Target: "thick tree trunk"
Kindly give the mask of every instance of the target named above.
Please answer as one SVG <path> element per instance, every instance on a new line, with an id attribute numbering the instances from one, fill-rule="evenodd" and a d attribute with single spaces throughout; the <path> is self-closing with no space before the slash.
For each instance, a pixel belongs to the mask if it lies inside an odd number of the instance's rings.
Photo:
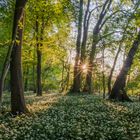
<path id="1" fill-rule="evenodd" d="M 133 62 L 134 57 L 138 49 L 140 42 L 140 31 L 136 40 L 135 40 L 132 46 L 132 47 L 129 52 L 125 62 L 115 82 L 110 95 L 109 98 L 110 99 L 112 99 L 122 101 L 131 101 L 127 95 L 126 91 L 125 90 L 126 81 L 127 75 L 130 69 Z"/>
<path id="2" fill-rule="evenodd" d="M 25 105 L 24 93 L 23 84 L 22 71 L 21 58 L 22 44 L 23 28 L 19 27 L 21 26 L 19 25 L 14 24 L 13 29 L 13 35 L 14 37 L 16 33 L 16 41 L 14 41 L 14 43 L 11 55 L 10 68 L 11 86 L 11 110 L 12 114 L 16 115 L 20 114 L 28 112 L 27 111 L 27 109 Z M 19 23 L 23 25 L 23 10 L 26 3 L 26 0 L 20 0 L 22 1 L 16 0 L 15 13 L 14 17 L 14 21 L 19 24 Z M 16 30 L 17 30 L 15 33 L 15 30 L 16 26 L 18 26 Z M 18 39 L 18 43 L 17 41 Z"/>
<path id="3" fill-rule="evenodd" d="M 92 40 L 94 40 L 92 44 L 92 49 L 90 55 L 89 61 L 87 74 L 86 77 L 86 81 L 84 87 L 83 92 L 87 92 L 91 94 L 93 91 L 92 75 L 93 69 L 93 62 L 95 55 L 96 47 L 96 43 L 97 45 L 96 40 L 97 36 Z"/>
<path id="4" fill-rule="evenodd" d="M 76 92 L 80 92 L 81 81 L 80 74 L 81 76 L 80 72 L 81 74 L 80 65 L 80 56 L 81 44 L 82 30 L 82 23 L 83 9 L 83 0 L 80 0 L 80 8 L 79 12 L 78 31 L 77 39 L 76 48 L 76 55 L 74 69 L 74 75 L 73 84 L 71 90 L 71 92 L 76 93 Z"/>
<path id="5" fill-rule="evenodd" d="M 80 72 L 80 67 L 79 60 L 79 56 L 76 56 L 74 70 L 74 78 L 72 87 L 71 92 L 76 93 L 80 92 L 81 83 Z"/>
<path id="6" fill-rule="evenodd" d="M 8 49 L 8 50 L 4 63 L 1 76 L 0 79 L 0 106 L 1 108 L 2 98 L 4 84 L 4 81 L 6 76 L 9 69 L 10 63 L 10 59 L 12 51 L 13 46 L 16 39 L 17 30 L 18 26 L 18 23 L 20 19 L 23 12 L 23 8 L 24 8 L 27 1 L 28 0 L 21 0 L 20 2 L 16 1 L 16 6 L 17 8 L 15 10 L 14 21 L 13 26 L 14 24 L 13 29 L 12 38 L 12 42 Z M 19 9 L 18 7 L 20 6 L 21 8 Z"/>

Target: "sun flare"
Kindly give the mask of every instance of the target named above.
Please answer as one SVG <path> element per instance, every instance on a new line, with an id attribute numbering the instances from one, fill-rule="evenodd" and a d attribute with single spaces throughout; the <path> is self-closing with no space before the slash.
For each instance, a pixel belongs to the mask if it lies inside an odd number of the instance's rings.
<path id="1" fill-rule="evenodd" d="M 88 68 L 87 65 L 88 64 L 83 64 L 81 68 L 82 68 L 82 72 L 85 73 L 87 73 Z"/>

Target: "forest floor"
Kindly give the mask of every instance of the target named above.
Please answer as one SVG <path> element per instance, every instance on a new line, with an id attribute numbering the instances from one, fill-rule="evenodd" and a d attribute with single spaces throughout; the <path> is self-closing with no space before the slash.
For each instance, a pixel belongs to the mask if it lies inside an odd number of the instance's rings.
<path id="1" fill-rule="evenodd" d="M 20 140 L 140 140 L 140 103 L 138 102 L 128 103 L 124 103 L 112 102 L 102 99 L 98 96 L 90 95 L 73 95 L 49 94 L 42 97 L 37 97 L 32 93 L 26 93 L 26 98 L 27 106 L 30 110 L 30 114 L 26 115 L 19 116 L 14 118 L 9 113 L 5 113 L 10 109 L 9 108 L 10 97 L 8 93 L 4 95 L 4 100 L 3 107 L 5 112 L 4 114 L 0 114 L 0 140 L 15 140 L 13 139 Z"/>

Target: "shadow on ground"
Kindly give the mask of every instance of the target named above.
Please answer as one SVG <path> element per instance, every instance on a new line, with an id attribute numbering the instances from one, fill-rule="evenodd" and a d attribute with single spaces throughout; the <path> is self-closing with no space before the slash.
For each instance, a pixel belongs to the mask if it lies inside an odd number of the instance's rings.
<path id="1" fill-rule="evenodd" d="M 134 103 L 128 104 L 130 103 L 125 103 L 119 104 L 107 101 L 102 100 L 97 96 L 89 95 L 73 96 L 57 94 L 53 94 L 45 95 L 42 97 L 36 97 L 32 94 L 28 94 L 26 97 L 28 107 L 30 111 L 30 115 L 25 116 L 25 115 L 19 117 L 13 118 L 9 116 L 0 116 L 0 139 L 12 140 L 13 139 L 22 140 L 26 139 L 27 140 L 101 140 L 124 140 L 137 139 L 140 135 L 140 105 Z"/>

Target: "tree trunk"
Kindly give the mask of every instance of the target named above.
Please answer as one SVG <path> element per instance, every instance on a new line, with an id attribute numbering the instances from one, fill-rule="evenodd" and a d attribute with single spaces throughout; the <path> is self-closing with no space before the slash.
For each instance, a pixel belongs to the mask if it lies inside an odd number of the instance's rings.
<path id="1" fill-rule="evenodd" d="M 28 77 L 29 71 L 29 67 L 30 66 L 26 65 L 25 77 L 24 82 L 25 82 L 24 87 L 25 91 L 29 90 L 28 89 Z"/>
<path id="2" fill-rule="evenodd" d="M 121 50 L 121 45 L 123 44 L 121 44 L 118 49 L 114 60 L 113 65 L 111 69 L 110 74 L 108 80 L 108 95 L 110 95 L 111 91 L 111 83 L 113 74 L 116 64 L 119 54 Z"/>
<path id="3" fill-rule="evenodd" d="M 70 64 L 68 64 L 67 74 L 66 85 L 66 92 L 68 90 L 70 82 Z"/>
<path id="4" fill-rule="evenodd" d="M 80 68 L 80 61 L 79 63 L 80 59 L 80 55 L 81 45 L 82 29 L 82 23 L 83 9 L 83 0 L 80 0 L 80 8 L 79 12 L 78 27 L 78 32 L 76 46 L 76 55 L 74 69 L 74 75 L 73 84 L 71 90 L 71 92 L 76 93 L 76 92 L 80 92 L 81 81 L 80 74 L 81 73 Z"/>
<path id="5" fill-rule="evenodd" d="M 4 85 L 5 78 L 7 74 L 9 68 L 9 64 L 8 66 L 5 67 L 4 65 L 5 68 L 3 69 L 2 74 L 0 78 L 0 107 L 1 109 L 2 101 L 2 97 Z M 7 61 L 7 60 L 6 59 L 6 61 Z"/>
<path id="6" fill-rule="evenodd" d="M 44 18 L 42 18 L 42 21 L 41 30 L 39 33 L 39 23 L 40 22 L 36 21 L 36 31 L 37 37 L 36 35 L 37 47 L 37 51 L 36 49 L 37 53 L 37 96 L 42 96 L 42 66 L 41 68 L 42 64 L 41 66 L 42 57 L 42 53 L 41 49 L 42 51 L 43 41 L 44 29 L 45 23 L 44 22 Z M 37 18 L 38 20 L 38 17 Z"/>
<path id="7" fill-rule="evenodd" d="M 37 45 L 36 43 L 37 47 L 36 45 L 37 60 L 37 68 L 36 66 L 37 74 L 37 80 L 36 78 L 37 81 L 36 82 L 37 89 L 36 93 L 37 91 L 37 96 L 42 96 L 42 92 L 41 77 L 41 56 L 42 54 L 41 53 L 39 39 L 39 24 L 37 20 L 36 23 L 36 39 Z"/>
<path id="8" fill-rule="evenodd" d="M 137 37 L 135 41 L 133 43 L 132 47 L 129 52 L 125 62 L 115 82 L 110 95 L 109 98 L 110 99 L 112 99 L 122 101 L 131 101 L 127 95 L 126 91 L 125 90 L 126 81 L 127 75 L 130 69 L 133 62 L 134 57 L 138 49 L 140 42 L 140 32 L 139 32 Z"/>
<path id="9" fill-rule="evenodd" d="M 32 70 L 33 72 L 33 76 L 32 74 L 33 77 L 32 76 L 33 79 L 33 93 L 36 93 L 36 64 L 33 60 Z M 34 61 L 36 58 L 36 46 L 34 46 L 33 55 Z"/>
<path id="10" fill-rule="evenodd" d="M 88 0 L 87 7 L 84 18 L 83 29 L 83 37 L 81 47 L 81 56 L 80 60 L 81 64 L 83 64 L 85 60 L 86 54 L 85 56 L 86 52 L 86 47 L 88 34 L 89 24 L 90 17 L 91 13 L 90 15 L 89 10 L 91 0 Z"/>
<path id="11" fill-rule="evenodd" d="M 92 44 L 92 49 L 90 55 L 88 67 L 87 75 L 86 76 L 86 80 L 83 91 L 84 92 L 92 93 L 93 91 L 92 75 L 93 69 L 93 61 L 95 56 L 96 44 L 97 44 L 95 40 L 96 40 L 96 36 L 95 39 L 92 40 L 94 40 Z"/>
<path id="12" fill-rule="evenodd" d="M 37 96 L 42 96 L 42 90 L 41 77 L 41 64 L 42 54 L 40 50 L 40 46 L 41 45 L 37 44 Z"/>
<path id="13" fill-rule="evenodd" d="M 13 36 L 16 36 L 16 41 L 14 41 L 14 43 L 11 55 L 10 68 L 11 86 L 11 110 L 12 114 L 16 115 L 24 113 L 28 112 L 27 111 L 27 109 L 25 105 L 24 93 L 23 84 L 22 71 L 21 58 L 22 44 L 23 28 L 20 27 L 19 23 L 23 25 L 23 10 L 27 1 L 25 0 L 20 0 L 22 1 L 16 0 L 15 12 L 14 19 L 13 32 Z M 16 25 L 17 26 L 16 33 L 15 31 Z M 18 23 L 18 25 L 15 24 Z M 18 43 L 17 41 L 18 39 Z"/>
<path id="14" fill-rule="evenodd" d="M 63 93 L 65 90 L 65 85 L 64 78 L 65 66 L 65 61 L 63 59 L 62 64 L 62 77 L 61 88 L 60 92 Z"/>
<path id="15" fill-rule="evenodd" d="M 103 46 L 102 55 L 102 64 L 103 68 L 102 73 L 102 77 L 103 91 L 103 98 L 105 99 L 106 86 L 105 83 L 106 83 L 105 78 L 105 46 Z"/>
<path id="16" fill-rule="evenodd" d="M 33 78 L 33 93 L 36 93 L 36 84 L 35 71 L 35 64 L 33 62 L 33 76 L 32 74 Z"/>
<path id="17" fill-rule="evenodd" d="M 10 66 L 10 60 L 13 46 L 16 39 L 17 30 L 18 26 L 18 23 L 20 19 L 23 12 L 23 8 L 24 8 L 27 1 L 28 0 L 21 0 L 20 2 L 16 1 L 16 7 L 19 7 L 20 4 L 21 9 L 17 8 L 18 9 L 15 9 L 14 21 L 13 23 L 14 27 L 13 25 L 12 40 L 11 44 L 8 49 L 8 50 L 4 63 L 1 76 L 0 79 L 0 106 L 1 108 L 2 98 L 4 83 L 4 81 Z"/>

